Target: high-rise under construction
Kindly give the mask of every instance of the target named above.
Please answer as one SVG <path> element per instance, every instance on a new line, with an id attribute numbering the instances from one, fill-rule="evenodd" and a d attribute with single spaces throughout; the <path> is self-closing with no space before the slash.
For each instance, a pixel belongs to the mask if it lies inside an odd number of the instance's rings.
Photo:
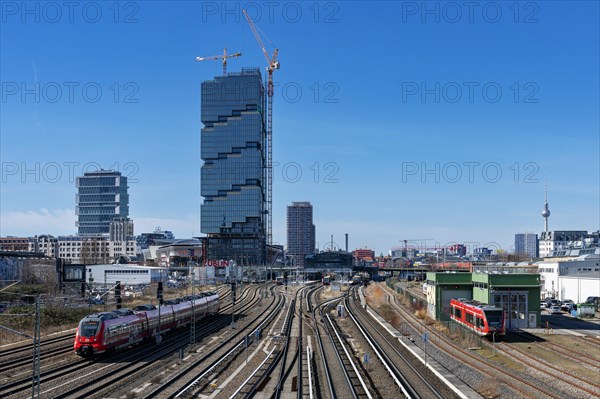
<path id="1" fill-rule="evenodd" d="M 201 120 L 204 125 L 201 131 L 201 157 L 204 163 L 201 170 L 201 194 L 204 199 L 201 208 L 201 232 L 207 235 L 207 247 L 206 260 L 234 260 L 239 265 L 254 265 L 263 264 L 265 259 L 267 210 L 266 147 L 265 92 L 260 70 L 256 68 L 216 77 L 212 80 L 203 82 L 201 90 Z"/>

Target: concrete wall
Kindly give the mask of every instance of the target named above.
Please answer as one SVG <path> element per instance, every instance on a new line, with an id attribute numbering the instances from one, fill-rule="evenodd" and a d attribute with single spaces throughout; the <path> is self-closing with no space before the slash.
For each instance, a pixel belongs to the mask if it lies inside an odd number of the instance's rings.
<path id="1" fill-rule="evenodd" d="M 557 298 L 561 300 L 570 299 L 578 303 L 584 302 L 590 296 L 600 296 L 600 278 L 586 278 L 586 279 L 574 277 L 564 277 L 562 276 L 558 278 L 558 294 Z"/>

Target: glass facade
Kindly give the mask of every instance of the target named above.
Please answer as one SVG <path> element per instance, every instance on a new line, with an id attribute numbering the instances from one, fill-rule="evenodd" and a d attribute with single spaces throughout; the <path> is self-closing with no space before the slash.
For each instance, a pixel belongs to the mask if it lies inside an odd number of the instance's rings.
<path id="1" fill-rule="evenodd" d="M 129 213 L 127 183 L 127 177 L 121 176 L 120 172 L 101 170 L 93 172 L 86 172 L 84 176 L 78 177 L 76 182 L 78 191 L 76 198 L 76 214 L 78 218 L 76 225 L 78 228 L 78 235 L 85 236 L 108 234 L 110 224 L 113 219 L 118 217 L 127 218 Z"/>
<path id="2" fill-rule="evenodd" d="M 203 82 L 201 97 L 201 120 L 204 125 L 201 132 L 201 157 L 204 163 L 201 170 L 201 194 L 204 200 L 201 206 L 201 232 L 208 235 L 208 260 L 233 260 L 240 264 L 260 264 L 264 263 L 265 249 L 266 192 L 264 183 L 266 174 L 265 163 L 266 131 L 264 110 L 265 106 L 264 89 L 260 69 L 243 69 L 241 73 L 230 73 L 225 77 L 215 77 L 215 80 Z"/>

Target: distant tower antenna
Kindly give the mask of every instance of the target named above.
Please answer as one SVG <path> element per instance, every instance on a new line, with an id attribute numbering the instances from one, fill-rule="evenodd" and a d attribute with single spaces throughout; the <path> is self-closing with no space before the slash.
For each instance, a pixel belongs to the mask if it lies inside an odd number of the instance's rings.
<path id="1" fill-rule="evenodd" d="M 549 206 L 547 198 L 547 177 L 546 175 L 545 182 L 545 201 L 544 208 L 542 212 L 542 216 L 544 217 L 544 229 L 546 233 L 546 237 L 548 234 L 548 219 L 551 213 L 550 214 Z"/>

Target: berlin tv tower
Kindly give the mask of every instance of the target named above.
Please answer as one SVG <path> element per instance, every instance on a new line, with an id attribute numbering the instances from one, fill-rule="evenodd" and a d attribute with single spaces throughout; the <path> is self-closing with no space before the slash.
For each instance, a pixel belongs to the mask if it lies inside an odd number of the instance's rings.
<path id="1" fill-rule="evenodd" d="M 545 187 L 545 201 L 544 208 L 542 212 L 542 215 L 544 218 L 545 231 L 547 234 L 548 230 L 548 219 L 551 213 L 550 212 L 548 203 L 547 198 L 547 178 L 546 176 Z"/>

